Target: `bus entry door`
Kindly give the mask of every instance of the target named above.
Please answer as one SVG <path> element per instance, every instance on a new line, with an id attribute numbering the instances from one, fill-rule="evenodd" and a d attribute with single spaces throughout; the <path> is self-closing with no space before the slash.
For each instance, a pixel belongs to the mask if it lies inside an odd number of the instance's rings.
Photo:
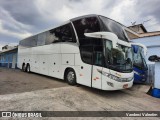
<path id="1" fill-rule="evenodd" d="M 101 89 L 102 87 L 102 71 L 103 67 L 101 67 L 103 63 L 102 56 L 102 52 L 100 51 L 94 51 L 93 60 L 93 64 L 92 68 L 93 66 L 92 71 L 92 79 L 91 84 L 92 82 L 92 87 L 95 88 Z"/>

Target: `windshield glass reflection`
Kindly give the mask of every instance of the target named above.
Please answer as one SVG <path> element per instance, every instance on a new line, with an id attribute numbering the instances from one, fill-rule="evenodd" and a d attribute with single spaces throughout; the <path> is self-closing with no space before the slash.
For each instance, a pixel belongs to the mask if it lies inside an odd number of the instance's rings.
<path id="1" fill-rule="evenodd" d="M 117 49 L 113 48 L 112 46 L 112 42 L 107 40 L 106 41 L 106 49 L 105 47 L 106 51 L 105 49 L 106 53 L 105 55 L 106 59 L 106 62 L 110 68 L 111 69 L 121 72 L 131 72 L 133 69 L 132 60 L 133 62 L 132 51 L 131 47 L 124 46 L 119 44 Z"/>

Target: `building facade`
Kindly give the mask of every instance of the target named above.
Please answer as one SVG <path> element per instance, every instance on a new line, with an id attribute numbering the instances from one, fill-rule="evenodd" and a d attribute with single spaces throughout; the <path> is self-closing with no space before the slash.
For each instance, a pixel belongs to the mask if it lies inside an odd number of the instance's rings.
<path id="1" fill-rule="evenodd" d="M 17 56 L 18 48 L 17 47 L 9 50 L 2 51 L 0 54 L 0 67 L 15 68 L 17 68 Z"/>

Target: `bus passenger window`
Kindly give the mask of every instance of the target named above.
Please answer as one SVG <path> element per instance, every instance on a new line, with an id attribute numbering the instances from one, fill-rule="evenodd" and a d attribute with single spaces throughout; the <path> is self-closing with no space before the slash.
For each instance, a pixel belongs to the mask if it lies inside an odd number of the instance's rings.
<path id="1" fill-rule="evenodd" d="M 70 26 L 68 25 L 64 25 L 66 26 L 61 27 L 61 33 L 62 37 L 61 35 L 62 39 L 61 37 L 62 42 L 72 42 L 73 38 L 72 40 L 72 34 L 70 28 Z"/>
<path id="2" fill-rule="evenodd" d="M 66 24 L 66 25 L 59 27 L 55 32 L 55 36 L 59 38 L 61 41 L 62 42 L 76 42 L 75 37 L 73 34 L 74 33 L 71 28 L 71 25 L 70 24 Z"/>
<path id="3" fill-rule="evenodd" d="M 100 27 L 99 22 L 97 18 L 98 17 L 87 17 L 89 18 L 84 18 L 77 20 L 73 21 L 74 26 L 76 30 L 79 40 L 79 41 L 81 45 L 84 44 L 85 44 L 85 40 L 83 39 L 89 39 L 85 37 L 84 34 L 85 33 L 95 32 L 99 32 L 100 31 Z"/>
<path id="4" fill-rule="evenodd" d="M 71 24 L 68 24 L 61 26 L 57 28 L 47 31 L 47 35 L 46 44 L 49 44 L 57 42 L 76 42 L 76 38 L 75 37 L 74 32 L 71 27 Z"/>
<path id="5" fill-rule="evenodd" d="M 45 45 L 46 33 L 47 32 L 43 32 L 43 33 L 38 34 L 37 46 L 44 45 Z"/>
<path id="6" fill-rule="evenodd" d="M 88 64 L 92 64 L 92 58 L 93 50 L 93 46 L 80 46 L 80 49 L 82 61 Z"/>

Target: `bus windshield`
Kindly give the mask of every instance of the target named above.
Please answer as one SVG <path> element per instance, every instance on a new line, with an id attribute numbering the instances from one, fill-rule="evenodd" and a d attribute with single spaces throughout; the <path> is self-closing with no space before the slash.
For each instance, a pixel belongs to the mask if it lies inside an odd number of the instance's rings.
<path id="1" fill-rule="evenodd" d="M 119 44 L 117 49 L 113 48 L 112 46 L 112 42 L 108 40 L 106 40 L 105 43 L 105 55 L 106 63 L 109 67 L 111 69 L 121 72 L 131 72 L 133 69 L 132 60 L 133 62 L 132 51 L 131 47 L 124 46 Z"/>
<path id="2" fill-rule="evenodd" d="M 102 19 L 103 27 L 104 31 L 109 32 L 111 32 L 117 35 L 119 39 L 123 41 L 128 42 L 128 40 L 125 34 L 125 32 L 122 26 L 118 23 L 108 18 L 101 16 L 100 17 L 101 21 Z"/>
<path id="3" fill-rule="evenodd" d="M 138 51 L 136 53 L 134 50 L 133 55 L 134 62 L 133 60 L 134 63 L 133 63 L 135 67 L 138 67 L 139 69 L 146 70 L 147 69 L 147 65 L 145 61 L 145 57 L 144 52 L 142 47 L 138 46 L 137 47 L 138 47 Z M 137 46 L 133 46 L 135 47 Z"/>

